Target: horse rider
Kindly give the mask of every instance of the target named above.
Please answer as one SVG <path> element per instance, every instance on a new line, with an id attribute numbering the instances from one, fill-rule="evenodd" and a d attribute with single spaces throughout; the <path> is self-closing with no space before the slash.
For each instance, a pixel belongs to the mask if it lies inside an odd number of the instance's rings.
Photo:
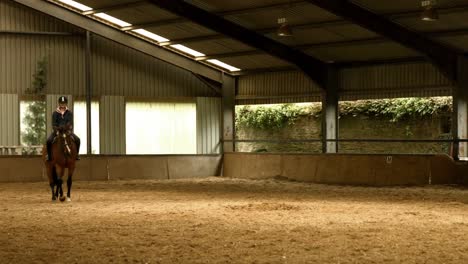
<path id="1" fill-rule="evenodd" d="M 55 127 L 65 126 L 69 125 L 71 130 L 73 129 L 73 114 L 68 108 L 68 99 L 64 96 L 60 96 L 58 100 L 58 105 L 57 109 L 53 112 L 52 117 L 52 126 Z M 52 160 L 51 151 L 51 147 L 55 136 L 55 132 L 52 132 L 47 140 L 47 161 Z M 80 138 L 72 132 L 71 135 L 76 144 L 77 150 L 77 160 L 79 160 Z"/>

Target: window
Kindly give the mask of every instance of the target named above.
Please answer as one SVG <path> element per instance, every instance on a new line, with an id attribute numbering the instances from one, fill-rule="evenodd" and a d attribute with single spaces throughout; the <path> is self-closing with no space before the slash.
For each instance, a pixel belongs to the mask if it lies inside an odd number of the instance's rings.
<path id="1" fill-rule="evenodd" d="M 148 102 L 130 102 L 126 104 L 126 154 L 196 154 L 196 103 Z"/>
<path id="2" fill-rule="evenodd" d="M 86 102 L 82 101 L 75 101 L 73 109 L 74 113 L 74 133 L 81 139 L 80 154 L 87 154 L 87 115 Z M 91 148 L 92 154 L 99 154 L 100 150 L 99 127 L 99 102 L 91 102 L 91 141 Z"/>

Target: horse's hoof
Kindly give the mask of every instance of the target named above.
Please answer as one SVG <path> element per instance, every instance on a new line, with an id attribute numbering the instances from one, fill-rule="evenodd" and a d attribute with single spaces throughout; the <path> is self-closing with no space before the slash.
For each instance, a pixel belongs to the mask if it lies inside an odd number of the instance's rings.
<path id="1" fill-rule="evenodd" d="M 62 196 L 58 199 L 62 202 L 64 202 L 66 199 L 66 197 L 64 196 Z"/>
<path id="2" fill-rule="evenodd" d="M 50 201 L 55 202 L 58 200 L 56 198 L 51 198 L 53 199 Z"/>
<path id="3" fill-rule="evenodd" d="M 67 197 L 66 200 L 66 202 L 71 202 L 72 201 L 71 198 Z"/>

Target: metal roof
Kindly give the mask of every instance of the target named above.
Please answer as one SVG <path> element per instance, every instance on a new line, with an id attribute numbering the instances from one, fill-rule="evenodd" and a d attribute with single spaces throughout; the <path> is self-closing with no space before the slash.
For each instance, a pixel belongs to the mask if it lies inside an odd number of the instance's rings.
<path id="1" fill-rule="evenodd" d="M 326 63 L 350 63 L 364 61 L 381 61 L 408 58 L 420 57 L 424 54 L 383 37 L 361 26 L 355 24 L 316 6 L 309 1 L 279 0 L 251 0 L 247 1 L 231 0 L 185 0 L 189 3 L 253 31 L 270 39 L 301 51 Z M 281 68 L 294 67 L 291 63 L 229 37 L 158 7 L 151 1 L 123 0 L 76 0 L 80 3 L 88 6 L 96 11 L 78 13 L 92 17 L 92 12 L 103 12 L 133 25 L 128 29 L 141 28 L 171 40 L 170 44 L 181 44 L 207 55 L 197 60 L 215 58 L 241 69 L 241 73 Z M 421 0 L 354 0 L 353 3 L 434 41 L 462 52 L 468 52 L 468 0 L 438 0 L 437 6 L 440 16 L 438 21 L 428 22 L 420 20 Z M 293 31 L 293 37 L 277 37 L 278 17 L 286 17 Z M 49 0 L 49 2 L 65 6 L 57 0 Z M 163 46 L 171 50 L 170 45 Z"/>

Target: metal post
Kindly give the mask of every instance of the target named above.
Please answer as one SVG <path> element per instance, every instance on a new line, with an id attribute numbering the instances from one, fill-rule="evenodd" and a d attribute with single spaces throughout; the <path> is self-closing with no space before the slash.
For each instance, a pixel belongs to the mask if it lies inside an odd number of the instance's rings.
<path id="1" fill-rule="evenodd" d="M 338 153 L 338 142 L 334 141 L 327 141 L 329 138 L 334 140 L 338 139 L 338 100 L 339 102 L 338 86 L 339 84 L 337 70 L 330 68 L 328 72 L 327 86 L 325 91 L 323 91 L 322 96 L 322 153 Z"/>
<path id="2" fill-rule="evenodd" d="M 234 137 L 235 133 L 234 129 L 235 129 L 234 121 L 235 119 L 234 115 L 235 107 L 235 97 L 236 79 L 227 75 L 223 74 L 222 79 L 223 79 L 222 90 L 223 97 L 222 101 L 223 117 L 223 148 L 222 153 L 235 151 Z"/>
<path id="3" fill-rule="evenodd" d="M 454 88 L 453 93 L 453 104 L 452 127 L 452 137 L 455 139 L 466 139 L 468 135 L 468 89 L 468 56 L 459 56 L 457 63 L 457 82 Z M 468 149 L 467 142 L 454 142 L 451 155 L 452 155 L 453 159 L 457 160 L 461 157 L 467 157 Z"/>
<path id="4" fill-rule="evenodd" d="M 92 149 L 91 120 L 91 98 L 92 94 L 91 71 L 91 32 L 86 30 L 86 39 L 85 62 L 85 75 L 86 97 L 86 106 L 87 120 L 86 118 L 87 126 L 87 155 L 92 154 Z"/>

